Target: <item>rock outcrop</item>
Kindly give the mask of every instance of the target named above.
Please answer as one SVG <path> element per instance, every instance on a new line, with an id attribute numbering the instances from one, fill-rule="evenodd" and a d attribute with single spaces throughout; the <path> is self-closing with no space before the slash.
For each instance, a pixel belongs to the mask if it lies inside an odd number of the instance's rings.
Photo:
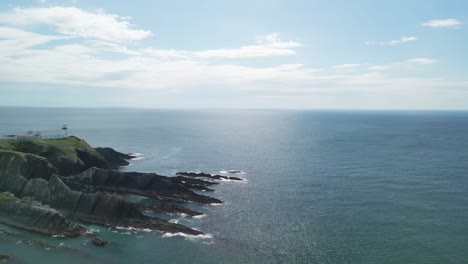
<path id="1" fill-rule="evenodd" d="M 106 147 L 104 148 L 99 147 L 94 149 L 107 161 L 109 167 L 114 168 L 116 168 L 129 165 L 128 159 L 129 160 L 135 158 L 135 156 L 118 152 L 111 148 Z"/>
<path id="2" fill-rule="evenodd" d="M 94 245 L 99 246 L 105 246 L 109 244 L 109 242 L 100 237 L 94 237 L 91 241 Z"/>

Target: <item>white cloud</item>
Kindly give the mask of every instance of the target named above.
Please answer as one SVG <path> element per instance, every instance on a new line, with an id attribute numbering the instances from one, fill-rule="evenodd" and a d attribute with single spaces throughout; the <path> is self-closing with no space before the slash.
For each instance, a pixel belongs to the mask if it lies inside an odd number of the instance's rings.
<path id="1" fill-rule="evenodd" d="M 28 26 L 42 24 L 51 26 L 61 34 L 65 35 L 85 38 L 90 39 L 97 39 L 116 42 L 141 40 L 150 36 L 152 32 L 138 29 L 133 29 L 127 19 L 113 14 L 109 14 L 101 10 L 94 12 L 87 12 L 78 8 L 72 7 L 67 7 L 55 6 L 57 7 L 23 8 L 16 8 L 8 12 L 0 14 L 0 23 L 16 26 Z"/>
<path id="2" fill-rule="evenodd" d="M 369 41 L 365 43 L 368 46 L 393 46 L 398 45 L 409 42 L 416 41 L 417 39 L 416 37 L 412 36 L 408 37 L 404 36 L 400 38 L 400 39 L 388 41 L 389 42 L 383 42 Z"/>
<path id="3" fill-rule="evenodd" d="M 147 48 L 142 50 L 149 55 L 165 59 L 186 59 L 190 58 L 209 59 L 213 58 L 218 59 L 229 59 L 252 58 L 262 57 L 285 56 L 297 54 L 294 48 L 302 47 L 302 43 L 291 41 L 281 41 L 279 33 L 271 33 L 266 35 L 258 36 L 255 39 L 255 44 L 243 46 L 237 48 L 223 49 L 217 49 L 197 51 L 175 50 L 164 50 Z"/>
<path id="4" fill-rule="evenodd" d="M 413 59 L 408 59 L 404 61 L 390 63 L 385 65 L 373 65 L 367 68 L 372 71 L 381 71 L 393 69 L 397 68 L 400 69 L 405 66 L 405 68 L 418 66 L 429 65 L 433 64 L 437 62 L 437 60 L 428 58 L 411 58 Z"/>
<path id="5" fill-rule="evenodd" d="M 424 23 L 422 25 L 426 27 L 443 28 L 457 28 L 461 26 L 462 24 L 462 22 L 456 19 L 443 19 L 441 20 L 431 20 Z"/>
<path id="6" fill-rule="evenodd" d="M 370 66 L 368 69 L 372 71 L 381 71 L 386 70 L 390 68 L 390 66 L 386 65 L 376 65 L 374 66 Z"/>
<path id="7" fill-rule="evenodd" d="M 285 42 L 280 39 L 280 34 L 278 33 L 270 33 L 266 35 L 257 36 L 256 39 L 256 43 L 261 46 L 264 47 L 274 48 L 281 49 L 288 49 L 300 47 L 303 45 L 299 43 L 291 41 Z"/>
<path id="8" fill-rule="evenodd" d="M 281 41 L 279 33 L 270 33 L 270 34 L 258 36 L 255 39 L 255 44 L 243 46 L 237 48 L 223 49 L 217 49 L 197 51 L 171 50 L 164 50 L 147 48 L 142 50 L 149 55 L 166 59 L 176 59 L 199 58 L 203 59 L 218 58 L 227 59 L 250 58 L 263 57 L 284 56 L 297 54 L 294 48 L 302 47 L 301 43 L 290 41 Z"/>
<path id="9" fill-rule="evenodd" d="M 14 53 L 18 52 L 23 51 L 27 48 L 43 44 L 56 40 L 66 39 L 66 37 L 37 34 L 32 32 L 28 32 L 20 29 L 9 27 L 4 27 L 0 26 L 0 58 L 3 56 L 16 54 Z"/>
<path id="10" fill-rule="evenodd" d="M 363 66 L 363 64 L 342 64 L 340 65 L 336 65 L 332 67 L 335 69 L 352 69 L 357 68 Z"/>
<path id="11" fill-rule="evenodd" d="M 433 64 L 438 61 L 433 59 L 427 58 L 415 58 L 407 60 L 406 61 L 407 63 L 416 64 L 428 65 L 429 64 Z"/>

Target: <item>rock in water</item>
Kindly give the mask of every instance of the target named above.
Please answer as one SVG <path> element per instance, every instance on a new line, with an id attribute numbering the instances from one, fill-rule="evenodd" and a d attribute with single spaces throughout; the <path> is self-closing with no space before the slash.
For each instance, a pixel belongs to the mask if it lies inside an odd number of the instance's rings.
<path id="1" fill-rule="evenodd" d="M 102 238 L 98 237 L 94 237 L 92 240 L 92 243 L 97 246 L 105 246 L 109 244 L 110 243 Z"/>

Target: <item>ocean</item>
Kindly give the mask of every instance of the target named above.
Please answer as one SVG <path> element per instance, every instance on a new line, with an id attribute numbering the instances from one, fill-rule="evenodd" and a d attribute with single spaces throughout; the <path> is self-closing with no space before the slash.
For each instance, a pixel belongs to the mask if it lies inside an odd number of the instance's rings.
<path id="1" fill-rule="evenodd" d="M 70 133 L 86 140 L 93 146 L 110 146 L 122 152 L 140 153 L 144 155 L 121 170 L 130 171 L 153 172 L 170 176 L 179 171 L 198 171 L 213 173 L 230 169 L 243 171 L 246 182 L 223 182 L 212 195 L 225 201 L 221 206 L 188 204 L 192 208 L 205 214 L 203 218 L 168 217 L 173 221 L 199 229 L 209 235 L 203 238 L 169 237 L 163 234 L 108 229 L 100 226 L 86 224 L 112 243 L 108 247 L 98 248 L 86 243 L 87 238 L 56 238 L 34 234 L 0 225 L 0 229 L 6 229 L 19 234 L 24 238 L 44 240 L 58 248 L 48 250 L 0 235 L 0 252 L 13 255 L 16 263 L 253 263 L 421 263 L 468 263 L 468 112 L 442 111 L 290 111 L 268 110 L 171 110 L 101 109 L 0 108 L 0 134 L 22 133 L 32 129 L 48 134 L 59 134 L 62 123 L 67 122 Z M 131 201 L 152 202 L 137 196 L 128 196 Z"/>

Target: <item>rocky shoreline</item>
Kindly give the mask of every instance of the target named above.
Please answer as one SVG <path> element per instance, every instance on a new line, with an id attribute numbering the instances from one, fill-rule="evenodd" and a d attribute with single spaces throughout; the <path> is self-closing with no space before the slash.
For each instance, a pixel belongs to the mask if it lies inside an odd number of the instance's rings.
<path id="1" fill-rule="evenodd" d="M 122 172 L 117 169 L 121 166 L 126 166 L 134 156 L 118 152 L 111 148 L 93 148 L 83 140 L 76 137 L 72 136 L 64 139 L 48 140 L 0 140 L 0 223 L 43 234 L 69 237 L 85 235 L 90 233 L 86 228 L 73 222 L 76 220 L 111 227 L 127 227 L 171 233 L 182 233 L 190 235 L 203 235 L 203 232 L 147 214 L 183 214 L 197 217 L 200 213 L 170 202 L 193 202 L 203 204 L 223 203 L 219 199 L 196 193 L 197 190 L 207 192 L 214 191 L 209 187 L 218 184 L 217 180 L 243 180 L 239 178 L 208 174 L 182 172 L 173 177 L 162 176 L 154 173 Z M 132 194 L 152 198 L 158 202 L 142 205 L 129 202 L 125 199 L 124 194 Z M 97 245 L 107 245 L 103 238 L 95 238 L 93 243 Z M 5 261 L 6 255 L 2 255 Z"/>

